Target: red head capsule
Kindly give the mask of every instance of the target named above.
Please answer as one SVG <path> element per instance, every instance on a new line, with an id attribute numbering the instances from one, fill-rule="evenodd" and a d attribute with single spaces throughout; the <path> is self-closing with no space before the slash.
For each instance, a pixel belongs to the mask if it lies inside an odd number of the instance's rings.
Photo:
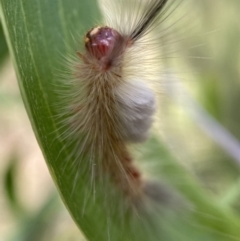
<path id="1" fill-rule="evenodd" d="M 86 34 L 85 39 L 85 46 L 88 52 L 93 56 L 99 60 L 103 58 L 109 57 L 120 40 L 121 39 L 121 35 L 115 30 L 111 28 L 107 27 L 95 27 Z"/>

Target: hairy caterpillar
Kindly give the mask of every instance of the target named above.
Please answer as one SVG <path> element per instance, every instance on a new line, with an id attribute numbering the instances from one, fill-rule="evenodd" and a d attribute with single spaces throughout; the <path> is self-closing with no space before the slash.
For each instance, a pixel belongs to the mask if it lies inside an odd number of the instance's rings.
<path id="1" fill-rule="evenodd" d="M 64 113 L 63 126 L 65 130 L 62 134 L 68 145 L 72 145 L 74 150 L 69 159 L 73 168 L 78 170 L 73 187 L 77 184 L 79 175 L 83 172 L 89 172 L 91 177 L 90 185 L 93 192 L 95 181 L 105 183 L 105 179 L 109 178 L 119 192 L 133 205 L 149 198 L 157 202 L 166 197 L 160 197 L 164 192 L 161 187 L 147 178 L 139 169 L 132 150 L 133 145 L 144 142 L 149 138 L 151 129 L 157 109 L 157 95 L 153 87 L 155 82 L 159 82 L 159 65 L 160 57 L 158 51 L 160 33 L 155 36 L 151 32 L 167 18 L 176 7 L 175 1 L 167 0 L 128 1 L 122 0 L 103 5 L 109 10 L 120 8 L 121 15 L 114 18 L 110 11 L 104 23 L 89 30 L 84 37 L 85 50 L 77 53 L 75 57 L 69 64 L 72 78 L 65 81 L 67 91 L 60 98 L 68 100 L 61 105 L 61 113 Z M 88 167 L 83 170 L 81 162 L 83 158 L 89 161 Z"/>

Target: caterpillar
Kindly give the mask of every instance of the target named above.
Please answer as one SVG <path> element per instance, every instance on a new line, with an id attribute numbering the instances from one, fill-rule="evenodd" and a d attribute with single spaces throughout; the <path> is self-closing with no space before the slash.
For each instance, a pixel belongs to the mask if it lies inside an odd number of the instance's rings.
<path id="1" fill-rule="evenodd" d="M 152 0 L 145 3 L 142 1 L 134 1 L 131 3 L 139 8 L 135 14 L 133 13 L 126 18 L 125 16 L 121 18 L 123 22 L 119 23 L 112 20 L 107 21 L 101 26 L 94 27 L 87 32 L 84 38 L 85 51 L 76 53 L 77 58 L 69 64 L 71 70 L 72 78 L 66 85 L 70 86 L 70 90 L 66 95 L 68 104 L 64 103 L 64 107 L 60 111 L 66 113 L 63 123 L 67 130 L 62 134 L 66 140 L 70 135 L 75 142 L 75 164 L 85 155 L 90 162 L 92 177 L 94 179 L 103 175 L 109 175 L 119 188 L 131 199 L 138 199 L 143 193 L 143 189 L 144 183 L 142 175 L 135 164 L 135 160 L 130 150 L 129 145 L 136 143 L 142 143 L 148 138 L 150 129 L 153 122 L 153 117 L 156 110 L 156 103 L 154 91 L 145 83 L 150 70 L 140 69 L 139 60 L 137 57 L 139 51 L 143 51 L 139 56 L 145 56 L 145 61 L 151 59 L 151 48 L 144 48 L 148 46 L 141 42 L 153 26 L 153 24 L 166 9 L 167 0 Z M 119 5 L 124 5 L 128 1 L 122 0 Z"/>
<path id="2" fill-rule="evenodd" d="M 128 238 L 119 237 L 115 240 L 147 240 L 149 231 L 154 231 L 149 235 L 156 236 L 156 240 L 186 240 L 196 236 L 198 240 L 216 240 L 211 238 L 214 232 L 219 232 L 218 237 L 222 238 L 222 230 L 215 226 L 215 222 L 210 223 L 209 227 L 204 224 L 205 220 L 212 222 L 207 216 L 210 209 L 205 211 L 205 207 L 202 203 L 195 205 L 192 195 L 182 197 L 174 188 L 162 185 L 163 183 L 142 171 L 138 164 L 138 157 L 133 150 L 135 146 L 139 146 L 148 141 L 151 136 L 159 112 L 158 99 L 159 88 L 156 84 L 160 82 L 161 58 L 159 51 L 160 40 L 167 35 L 172 25 L 168 26 L 161 31 L 158 29 L 183 1 L 171 0 L 128 0 L 112 1 L 103 0 L 106 4 L 101 6 L 105 15 L 105 19 L 101 25 L 97 25 L 87 31 L 82 41 L 85 50 L 76 52 L 68 64 L 70 72 L 64 80 L 64 93 L 59 97 L 63 100 L 60 109 L 62 127 L 60 131 L 66 146 L 70 146 L 72 151 L 65 165 L 70 165 L 75 176 L 72 185 L 72 193 L 79 189 L 75 188 L 82 176 L 87 176 L 88 183 L 83 184 L 88 187 L 81 194 L 79 211 L 83 211 L 83 218 L 89 218 L 89 213 L 85 216 L 85 208 L 83 204 L 83 198 L 86 204 L 91 199 L 95 199 L 95 195 L 99 194 L 99 187 L 95 189 L 95 185 L 100 186 L 105 199 L 104 205 L 98 195 L 95 200 L 100 201 L 106 215 L 103 226 L 108 228 L 112 238 L 115 233 L 110 229 L 113 214 L 118 217 L 116 223 L 121 230 L 126 230 Z M 177 201 L 167 210 L 161 203 L 171 204 L 172 199 Z M 172 213 L 179 204 L 181 211 Z M 210 228 L 209 232 L 202 232 L 202 228 Z M 91 209 L 90 205 L 86 205 L 87 212 Z M 140 235 L 135 232 L 143 229 Z M 108 230 L 104 230 L 104 234 L 108 235 Z M 121 200 L 116 199 L 121 195 Z M 135 220 L 141 218 L 140 222 Z"/>

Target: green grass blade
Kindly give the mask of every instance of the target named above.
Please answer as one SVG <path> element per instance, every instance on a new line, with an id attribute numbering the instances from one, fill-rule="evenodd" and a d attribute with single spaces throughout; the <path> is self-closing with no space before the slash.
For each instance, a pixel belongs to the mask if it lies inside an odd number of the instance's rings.
<path id="1" fill-rule="evenodd" d="M 3 31 L 3 29 L 0 21 L 0 65 L 1 63 L 4 59 L 8 52 L 7 46 L 5 38 Z"/>

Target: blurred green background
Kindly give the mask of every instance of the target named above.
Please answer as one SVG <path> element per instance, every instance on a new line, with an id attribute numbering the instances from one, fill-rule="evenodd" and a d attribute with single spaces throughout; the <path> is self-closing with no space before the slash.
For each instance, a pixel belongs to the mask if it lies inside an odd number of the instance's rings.
<path id="1" fill-rule="evenodd" d="M 0 240 L 10 241 L 77 240 L 82 240 L 81 235 L 59 198 L 36 141 L 20 96 L 12 63 L 9 57 L 2 30 L 0 26 Z M 180 54 L 181 58 L 177 59 L 177 64 L 181 62 L 180 66 L 187 66 L 184 75 L 186 79 L 185 86 L 198 102 L 221 124 L 225 131 L 230 133 L 240 142 L 240 24 L 240 0 L 234 0 L 195 0 L 194 11 L 199 14 L 195 17 L 198 23 L 198 36 L 181 41 L 179 45 L 183 50 Z M 170 145 L 187 167 L 197 176 L 204 187 L 208 190 L 211 195 L 218 197 L 221 204 L 231 206 L 235 212 L 240 214 L 240 177 L 239 164 L 214 141 L 198 127 L 198 123 L 188 120 L 184 112 L 186 108 L 171 108 L 172 104 L 165 100 L 162 104 L 163 109 L 161 117 L 161 134 L 165 141 L 166 145 Z M 202 56 L 205 58 L 189 58 L 185 56 Z M 202 46 L 190 48 L 187 46 L 197 46 L 200 42 Z"/>

